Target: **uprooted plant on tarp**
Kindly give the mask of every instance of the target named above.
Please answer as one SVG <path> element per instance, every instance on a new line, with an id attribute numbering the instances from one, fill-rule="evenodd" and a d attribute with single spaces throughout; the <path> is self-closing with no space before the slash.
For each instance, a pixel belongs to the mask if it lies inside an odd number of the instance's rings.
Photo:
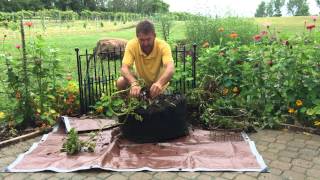
<path id="1" fill-rule="evenodd" d="M 96 143 L 95 143 L 97 135 L 97 132 L 91 132 L 89 135 L 89 139 L 84 141 L 82 140 L 80 140 L 78 133 L 75 129 L 76 128 L 71 128 L 71 129 L 68 133 L 67 139 L 66 140 L 63 144 L 61 151 L 64 152 L 65 152 L 69 155 L 74 155 L 79 153 L 80 152 L 94 152 L 95 146 L 96 148 Z"/>

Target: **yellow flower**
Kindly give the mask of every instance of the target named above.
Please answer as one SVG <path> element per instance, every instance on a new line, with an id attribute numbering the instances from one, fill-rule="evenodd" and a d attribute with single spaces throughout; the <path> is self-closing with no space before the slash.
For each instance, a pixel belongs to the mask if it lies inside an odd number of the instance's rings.
<path id="1" fill-rule="evenodd" d="M 4 119 L 5 115 L 5 113 L 4 112 L 0 112 L 0 119 Z"/>
<path id="2" fill-rule="evenodd" d="M 224 30 L 223 26 L 222 28 L 221 26 L 218 30 L 219 32 L 223 32 Z"/>
<path id="3" fill-rule="evenodd" d="M 233 93 L 239 93 L 239 88 L 237 87 L 235 87 L 232 89 Z"/>
<path id="4" fill-rule="evenodd" d="M 299 107 L 303 105 L 303 104 L 302 100 L 296 100 L 296 106 Z"/>
<path id="5" fill-rule="evenodd" d="M 295 111 L 295 109 L 293 108 L 289 108 L 288 111 L 290 113 L 294 113 Z"/>
<path id="6" fill-rule="evenodd" d="M 203 45 L 203 48 L 208 48 L 209 46 L 209 42 L 206 41 Z"/>
<path id="7" fill-rule="evenodd" d="M 99 106 L 96 110 L 97 113 L 102 113 L 104 109 L 103 106 Z"/>
<path id="8" fill-rule="evenodd" d="M 315 126 L 319 126 L 320 128 L 320 118 L 318 121 L 317 119 L 314 123 Z"/>
<path id="9" fill-rule="evenodd" d="M 223 94 L 224 96 L 228 94 L 229 91 L 228 88 L 224 88 L 223 90 Z"/>

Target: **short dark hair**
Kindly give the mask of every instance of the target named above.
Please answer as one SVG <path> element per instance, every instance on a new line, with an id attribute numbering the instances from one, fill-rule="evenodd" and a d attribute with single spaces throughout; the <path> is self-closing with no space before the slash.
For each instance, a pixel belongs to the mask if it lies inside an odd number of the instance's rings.
<path id="1" fill-rule="evenodd" d="M 151 21 L 147 20 L 142 20 L 144 21 L 141 21 L 137 24 L 136 29 L 136 35 L 138 36 L 139 33 L 147 34 L 153 32 L 151 33 L 155 33 L 155 29 L 153 23 Z"/>

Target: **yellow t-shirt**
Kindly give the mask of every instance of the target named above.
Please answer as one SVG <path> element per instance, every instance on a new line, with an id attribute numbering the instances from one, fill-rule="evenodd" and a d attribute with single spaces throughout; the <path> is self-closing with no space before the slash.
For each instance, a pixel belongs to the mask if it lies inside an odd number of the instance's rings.
<path id="1" fill-rule="evenodd" d="M 169 45 L 165 41 L 155 38 L 154 45 L 152 52 L 148 56 L 143 52 L 140 46 L 139 42 L 137 38 L 131 40 L 127 43 L 122 63 L 132 67 L 133 63 L 137 72 L 138 77 L 143 79 L 148 86 L 152 85 L 155 82 L 159 79 L 163 72 L 163 65 L 173 61 L 171 50 Z"/>

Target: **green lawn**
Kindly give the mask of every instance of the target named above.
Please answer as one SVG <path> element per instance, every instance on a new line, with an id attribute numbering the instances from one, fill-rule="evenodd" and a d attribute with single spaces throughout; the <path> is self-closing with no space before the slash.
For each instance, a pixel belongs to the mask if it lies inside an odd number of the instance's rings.
<path id="1" fill-rule="evenodd" d="M 275 30 L 277 33 L 279 30 L 280 34 L 282 34 L 293 35 L 297 33 L 307 32 L 306 31 L 306 30 L 304 22 L 306 21 L 306 24 L 312 24 L 314 23 L 310 16 L 300 16 L 296 17 L 274 17 L 256 18 L 254 19 L 260 26 L 261 29 L 265 29 L 267 28 L 263 25 L 266 23 L 271 23 L 271 27 L 270 25 L 271 30 Z"/>

